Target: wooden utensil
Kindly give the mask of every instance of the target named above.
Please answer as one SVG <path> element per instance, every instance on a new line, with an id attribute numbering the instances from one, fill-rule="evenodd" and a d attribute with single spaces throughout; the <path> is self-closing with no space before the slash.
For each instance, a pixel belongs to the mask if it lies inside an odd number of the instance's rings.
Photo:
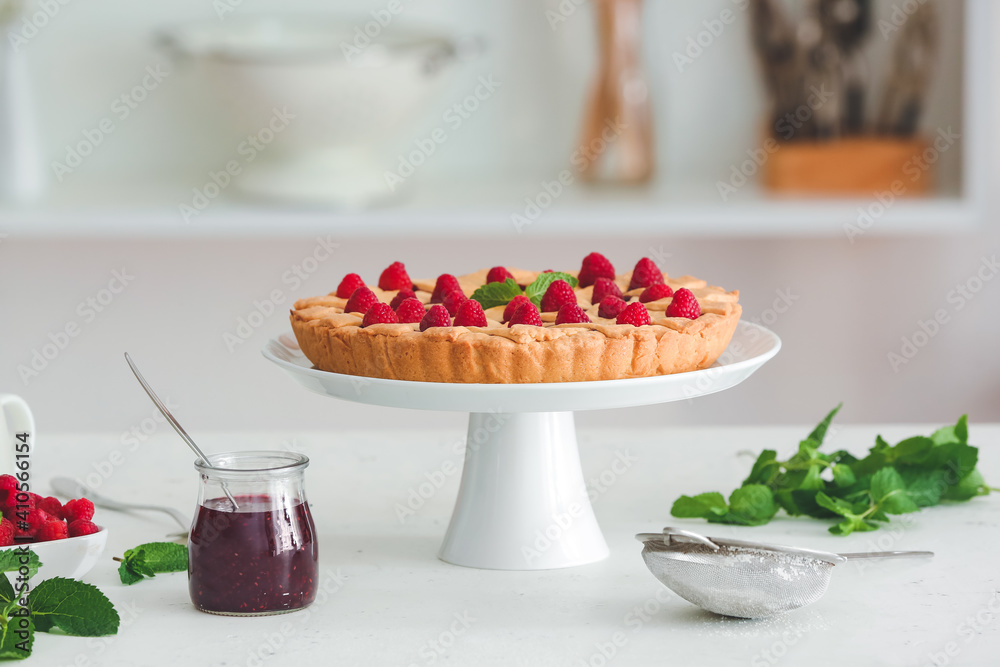
<path id="1" fill-rule="evenodd" d="M 583 180 L 605 180 L 634 183 L 646 181 L 654 171 L 654 155 L 651 108 L 647 86 L 643 78 L 640 61 L 641 13 L 641 0 L 595 0 L 599 42 L 599 64 L 597 74 L 591 89 L 580 140 L 584 155 L 589 157 L 581 170 Z"/>

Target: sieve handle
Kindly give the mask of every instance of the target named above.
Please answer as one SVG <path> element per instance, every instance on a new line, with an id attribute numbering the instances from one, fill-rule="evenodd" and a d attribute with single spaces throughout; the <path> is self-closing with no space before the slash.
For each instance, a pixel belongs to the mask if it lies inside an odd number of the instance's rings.
<path id="1" fill-rule="evenodd" d="M 846 559 L 851 560 L 887 558 L 908 558 L 933 557 L 935 553 L 928 551 L 882 551 L 878 552 L 841 553 L 840 556 Z"/>

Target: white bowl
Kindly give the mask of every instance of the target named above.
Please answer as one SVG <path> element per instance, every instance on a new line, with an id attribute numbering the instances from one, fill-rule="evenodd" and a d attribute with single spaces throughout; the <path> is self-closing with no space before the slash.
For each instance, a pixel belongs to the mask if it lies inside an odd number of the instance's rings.
<path id="1" fill-rule="evenodd" d="M 45 579 L 60 577 L 79 579 L 89 572 L 97 563 L 106 546 L 108 530 L 102 526 L 98 533 L 59 540 L 29 544 L 32 550 L 37 554 L 42 565 L 33 581 L 37 583 Z M 0 547 L 0 550 L 16 549 L 19 545 Z"/>
<path id="2" fill-rule="evenodd" d="M 275 122 L 274 142 L 249 159 L 248 151 L 230 156 L 241 164 L 235 181 L 242 190 L 258 196 L 307 203 L 362 207 L 393 196 L 384 179 L 385 170 L 395 168 L 395 160 L 387 161 L 384 155 L 396 155 L 412 138 L 414 119 L 418 119 L 442 80 L 442 65 L 455 58 L 457 45 L 445 36 L 392 23 L 380 30 L 359 55 L 345 56 L 344 46 L 355 43 L 359 24 L 320 16 L 277 17 L 245 16 L 224 21 L 202 21 L 164 29 L 157 34 L 157 42 L 179 62 L 209 83 L 209 88 L 228 111 L 230 128 L 240 131 L 240 136 L 266 134 L 276 109 L 288 111 L 295 119 Z"/>

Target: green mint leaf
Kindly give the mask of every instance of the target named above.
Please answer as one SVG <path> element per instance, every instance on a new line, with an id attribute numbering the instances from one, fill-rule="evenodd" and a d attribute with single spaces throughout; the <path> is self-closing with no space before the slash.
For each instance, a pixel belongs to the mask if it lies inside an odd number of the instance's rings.
<path id="1" fill-rule="evenodd" d="M 935 444 L 932 438 L 918 436 L 903 440 L 893 447 L 887 452 L 889 461 L 896 464 L 915 465 L 922 465 L 926 460 L 931 450 L 934 448 Z"/>
<path id="2" fill-rule="evenodd" d="M 16 601 L 17 596 L 6 574 L 0 574 L 0 600 L 5 608 Z"/>
<path id="3" fill-rule="evenodd" d="M 17 615 L 6 619 L 0 630 L 0 660 L 24 659 L 30 656 L 32 652 L 35 628 L 31 615 L 23 616 Z M 0 575 L 1 579 L 6 579 L 4 575 Z"/>
<path id="4" fill-rule="evenodd" d="M 576 278 L 568 274 L 559 272 L 541 273 L 533 282 L 526 287 L 525 294 L 535 305 L 540 307 L 541 300 L 551 283 L 557 280 L 564 280 L 573 287 L 577 287 L 578 283 Z"/>
<path id="5" fill-rule="evenodd" d="M 900 474 L 906 486 L 907 493 L 919 507 L 927 507 L 939 504 L 943 494 L 948 486 L 945 471 L 940 469 L 930 470 L 906 466 L 899 469 Z"/>
<path id="6" fill-rule="evenodd" d="M 849 465 L 839 463 L 831 467 L 835 485 L 839 487 L 844 488 L 853 486 L 856 482 L 856 477 Z"/>
<path id="7" fill-rule="evenodd" d="M 968 432 L 967 415 L 962 415 L 955 425 L 943 427 L 934 432 L 931 437 L 935 445 L 939 445 L 951 443 L 967 444 L 968 436 Z"/>
<path id="8" fill-rule="evenodd" d="M 478 302 L 485 309 L 508 304 L 515 297 L 523 294 L 522 290 L 514 280 L 509 278 L 504 282 L 495 282 L 486 284 L 481 286 L 474 292 L 470 298 Z"/>
<path id="9" fill-rule="evenodd" d="M 153 572 L 158 573 L 186 571 L 188 566 L 188 550 L 186 546 L 171 542 L 154 542 L 140 545 L 125 552 L 125 561 L 129 560 L 130 555 Z"/>
<path id="10" fill-rule="evenodd" d="M 675 501 L 671 509 L 672 516 L 679 518 L 706 518 L 725 515 L 728 511 L 728 506 L 721 494 L 716 492 L 701 493 L 696 496 L 682 496 Z"/>
<path id="11" fill-rule="evenodd" d="M 974 469 L 956 484 L 947 488 L 943 493 L 943 498 L 950 500 L 961 501 L 965 501 L 977 496 L 986 495 L 990 494 L 990 489 L 986 484 L 984 479 L 979 471 Z"/>
<path id="12" fill-rule="evenodd" d="M 843 403 L 840 403 L 819 423 L 807 437 L 807 440 L 815 441 L 817 447 L 822 444 L 832 420 L 842 407 Z"/>
<path id="13" fill-rule="evenodd" d="M 29 548 L 26 553 L 17 547 L 11 549 L 7 549 L 0 551 L 0 572 L 17 572 L 22 565 L 27 565 L 29 572 L 28 574 L 29 578 L 35 576 L 39 568 L 42 564 L 34 551 Z M 27 555 L 27 563 L 21 562 Z"/>
<path id="14" fill-rule="evenodd" d="M 131 585 L 144 579 L 143 575 L 134 571 L 125 561 L 120 563 L 118 570 L 121 582 L 126 585 Z"/>
<path id="15" fill-rule="evenodd" d="M 839 498 L 833 498 L 823 492 L 817 492 L 815 499 L 817 504 L 840 516 L 847 517 L 855 517 L 853 504 Z"/>
<path id="16" fill-rule="evenodd" d="M 29 605 L 36 622 L 36 629 L 46 631 L 55 626 L 70 635 L 94 637 L 117 634 L 120 622 L 120 618 L 113 605 L 97 587 L 76 580 L 63 578 L 52 578 L 41 582 L 30 592 Z"/>
<path id="17" fill-rule="evenodd" d="M 877 530 L 878 525 L 873 522 L 862 519 L 858 517 L 845 518 L 845 519 L 836 525 L 829 528 L 829 532 L 835 535 L 846 536 L 854 532 L 865 532 Z"/>
<path id="18" fill-rule="evenodd" d="M 876 503 L 894 492 L 905 491 L 905 483 L 897 470 L 891 467 L 884 467 L 876 472 L 871 478 L 870 487 L 872 498 Z"/>
<path id="19" fill-rule="evenodd" d="M 777 512 L 778 506 L 775 501 L 772 490 L 766 486 L 757 484 L 751 484 L 737 489 L 732 493 L 729 499 L 730 514 L 741 520 L 741 525 L 762 525 L 768 523 Z"/>
<path id="20" fill-rule="evenodd" d="M 751 484 L 761 484 L 770 485 L 777 477 L 780 471 L 780 467 L 777 460 L 777 452 L 774 450 L 764 450 L 758 457 L 753 466 L 750 473 L 740 486 L 745 486 Z"/>

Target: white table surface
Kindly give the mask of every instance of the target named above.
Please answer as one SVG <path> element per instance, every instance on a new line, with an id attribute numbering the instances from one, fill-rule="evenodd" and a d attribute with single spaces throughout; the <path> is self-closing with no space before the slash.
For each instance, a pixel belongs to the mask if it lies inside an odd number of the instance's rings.
<path id="1" fill-rule="evenodd" d="M 807 665 L 1000 665 L 1000 494 L 925 510 L 877 532 L 839 538 L 827 534 L 825 521 L 779 518 L 766 527 L 740 528 L 671 519 L 669 507 L 678 494 L 717 490 L 727 494 L 741 482 L 753 459 L 737 452 L 771 447 L 790 455 L 810 427 L 583 430 L 579 433 L 583 468 L 595 495 L 594 506 L 612 552 L 606 561 L 573 569 L 533 572 L 482 571 L 447 565 L 436 558 L 458 487 L 464 424 L 457 422 L 453 430 L 400 435 L 399 431 L 355 430 L 325 433 L 195 434 L 205 450 L 291 448 L 311 456 L 307 487 L 319 534 L 321 580 L 331 592 L 305 612 L 261 618 L 226 618 L 199 613 L 190 605 L 184 573 L 162 575 L 127 588 L 119 583 L 112 556 L 140 543 L 164 538 L 174 527 L 165 515 L 98 511 L 97 520 L 111 530 L 105 557 L 85 579 L 103 589 L 122 613 L 123 626 L 115 638 L 88 639 L 38 634 L 32 663 L 42 665 L 410 665 Z M 646 569 L 633 533 L 658 530 L 667 523 L 726 536 L 828 550 L 929 549 L 938 553 L 932 561 L 837 566 L 827 595 L 812 606 L 767 621 L 732 621 L 702 612 L 663 588 Z M 46 490 L 48 476 L 110 473 L 99 489 L 110 497 L 165 503 L 193 513 L 197 484 L 191 456 L 173 433 L 161 425 L 157 433 L 137 445 L 123 444 L 121 435 L 38 434 L 34 468 L 36 490 Z M 826 450 L 843 447 L 863 454 L 879 432 L 891 440 L 933 430 L 927 426 L 855 426 L 832 432 Z M 1000 486 L 1000 425 L 973 425 L 971 441 L 980 447 L 980 467 L 988 482 Z M 444 484 L 403 522 L 397 510 L 420 485 L 435 477 Z M 386 409 L 387 422 L 406 414 Z"/>

